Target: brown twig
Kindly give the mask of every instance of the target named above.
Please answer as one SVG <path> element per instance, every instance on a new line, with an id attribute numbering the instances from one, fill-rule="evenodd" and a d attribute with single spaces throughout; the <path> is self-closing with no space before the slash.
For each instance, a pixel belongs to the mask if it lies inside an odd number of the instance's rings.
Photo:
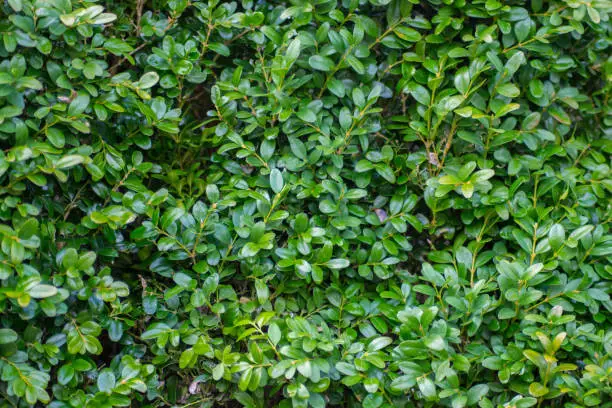
<path id="1" fill-rule="evenodd" d="M 87 181 L 77 192 L 74 196 L 70 203 L 67 205 L 64 211 L 63 220 L 65 221 L 68 219 L 69 215 L 73 208 L 77 206 L 76 202 L 85 188 L 89 185 L 89 181 Z"/>
<path id="2" fill-rule="evenodd" d="M 137 0 L 136 5 L 136 34 L 139 35 L 141 31 L 141 21 L 143 9 L 145 4 L 145 0 Z"/>
<path id="3" fill-rule="evenodd" d="M 124 62 L 128 60 L 128 55 L 121 60 L 112 66 L 109 70 L 110 73 L 114 75 L 117 68 L 123 64 Z M 143 43 L 133 50 L 128 54 L 130 56 L 141 50 L 143 48 L 149 44 L 146 42 L 144 43 Z"/>
<path id="4" fill-rule="evenodd" d="M 150 44 L 150 42 L 144 42 L 137 47 L 133 50 L 125 57 L 117 63 L 112 66 L 109 70 L 109 72 L 113 75 L 115 74 L 115 70 L 126 61 L 127 61 L 129 56 L 131 56 L 146 46 Z M 172 27 L 176 20 L 176 18 L 170 17 L 168 17 L 168 24 L 165 29 L 164 29 L 162 34 L 165 34 Z"/>

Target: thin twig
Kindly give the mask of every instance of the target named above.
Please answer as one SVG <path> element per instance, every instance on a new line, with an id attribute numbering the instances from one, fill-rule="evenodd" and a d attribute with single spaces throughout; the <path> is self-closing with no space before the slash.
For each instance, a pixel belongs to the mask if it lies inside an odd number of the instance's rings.
<path id="1" fill-rule="evenodd" d="M 112 66 L 109 70 L 112 74 L 114 74 L 117 68 L 123 64 L 124 62 L 128 60 L 128 56 L 132 55 L 139 51 L 147 45 L 150 44 L 146 42 L 144 43 L 143 43 L 133 50 L 125 57 L 117 63 Z"/>
<path id="2" fill-rule="evenodd" d="M 74 196 L 70 203 L 67 205 L 64 211 L 64 215 L 63 217 L 64 221 L 66 221 L 72 209 L 76 207 L 76 202 L 80 196 L 80 195 L 84 189 L 88 186 L 89 182 L 88 180 L 77 192 Z"/>
<path id="3" fill-rule="evenodd" d="M 137 0 L 136 9 L 136 31 L 137 35 L 139 35 L 141 31 L 141 21 L 143 9 L 145 4 L 145 0 Z"/>

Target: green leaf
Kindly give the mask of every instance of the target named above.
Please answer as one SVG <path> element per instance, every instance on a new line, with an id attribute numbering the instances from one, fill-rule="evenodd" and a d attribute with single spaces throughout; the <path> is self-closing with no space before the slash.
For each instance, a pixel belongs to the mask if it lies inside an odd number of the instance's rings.
<path id="1" fill-rule="evenodd" d="M 303 121 L 311 123 L 316 121 L 317 117 L 315 113 L 311 110 L 307 108 L 303 108 L 303 109 L 298 110 L 296 114 Z"/>
<path id="2" fill-rule="evenodd" d="M 551 228 L 548 236 L 551 247 L 555 250 L 559 249 L 565 240 L 565 232 L 564 227 L 560 224 L 554 224 Z"/>
<path id="3" fill-rule="evenodd" d="M 252 242 L 247 242 L 241 251 L 241 256 L 246 257 L 251 257 L 256 255 L 259 251 L 259 246 Z"/>
<path id="4" fill-rule="evenodd" d="M 208 45 L 210 50 L 214 51 L 216 53 L 226 57 L 230 55 L 230 48 L 225 45 L 226 44 L 213 42 Z"/>
<path id="5" fill-rule="evenodd" d="M 285 56 L 291 61 L 296 61 L 300 54 L 301 41 L 297 38 L 294 38 L 291 42 L 287 48 Z"/>
<path id="6" fill-rule="evenodd" d="M 440 336 L 427 336 L 422 340 L 424 340 L 424 344 L 430 349 L 438 351 L 443 350 L 445 347 L 445 343 L 442 337 Z"/>
<path id="7" fill-rule="evenodd" d="M 109 394 L 111 393 L 115 386 L 116 381 L 115 376 L 110 369 L 105 369 L 99 374 L 97 382 L 98 389 L 102 392 Z"/>
<path id="8" fill-rule="evenodd" d="M 330 58 L 318 55 L 314 55 L 309 58 L 309 64 L 313 69 L 321 71 L 331 71 L 335 64 Z"/>
<path id="9" fill-rule="evenodd" d="M 506 63 L 504 67 L 508 77 L 512 77 L 516 73 L 520 66 L 524 64 L 526 60 L 524 53 L 522 51 L 518 51 L 513 53 Z"/>
<path id="10" fill-rule="evenodd" d="M 269 289 L 266 283 L 262 280 L 256 280 L 255 283 L 257 298 L 260 304 L 262 304 L 266 303 L 269 297 Z"/>
<path id="11" fill-rule="evenodd" d="M 376 170 L 377 173 L 390 183 L 395 183 L 396 179 L 395 175 L 391 167 L 385 164 L 378 164 L 374 166 Z"/>
<path id="12" fill-rule="evenodd" d="M 7 328 L 1 328 L 0 331 L 0 344 L 10 344 L 16 342 L 18 339 L 18 335 L 14 330 Z"/>
<path id="13" fill-rule="evenodd" d="M 124 41 L 120 39 L 116 38 L 112 38 L 105 41 L 104 47 L 112 53 L 117 56 L 127 54 L 133 51 L 133 47 Z"/>
<path id="14" fill-rule="evenodd" d="M 413 85 L 415 86 L 410 86 L 408 89 L 410 93 L 416 101 L 422 104 L 427 106 L 430 104 L 431 100 L 431 96 L 429 91 L 424 87 L 420 85 Z"/>
<path id="15" fill-rule="evenodd" d="M 85 93 L 79 93 L 72 101 L 69 105 L 67 113 L 69 117 L 76 117 L 84 112 L 89 107 L 90 101 L 90 96 Z"/>
<path id="16" fill-rule="evenodd" d="M 331 269 L 342 269 L 346 268 L 350 266 L 350 262 L 346 259 L 331 259 L 325 263 L 326 266 Z"/>
<path id="17" fill-rule="evenodd" d="M 179 367 L 183 369 L 183 368 L 190 367 L 195 359 L 196 358 L 195 353 L 193 348 L 191 348 L 184 350 L 181 354 L 179 360 Z"/>
<path id="18" fill-rule="evenodd" d="M 507 97 L 512 98 L 516 97 L 520 95 L 520 91 L 518 87 L 515 85 L 511 83 L 507 83 L 499 86 L 497 88 L 498 93 L 502 95 Z"/>
<path id="19" fill-rule="evenodd" d="M 529 392 L 532 396 L 537 397 L 541 397 L 545 395 L 549 392 L 549 389 L 541 384 L 537 382 L 532 382 L 529 386 Z"/>
<path id="20" fill-rule="evenodd" d="M 340 98 L 344 97 L 346 93 L 346 90 L 344 85 L 343 82 L 337 79 L 333 78 L 331 78 L 328 82 L 327 87 L 334 95 Z"/>
<path id="21" fill-rule="evenodd" d="M 457 71 L 454 78 L 454 83 L 456 88 L 460 93 L 464 95 L 468 92 L 470 85 L 470 77 L 469 70 L 465 67 Z M 420 98 L 427 101 L 430 99 L 423 96 Z M 430 102 L 426 102 L 423 104 L 427 104 Z M 424 102 L 418 101 L 422 103 Z"/>
<path id="22" fill-rule="evenodd" d="M 421 38 L 421 34 L 417 31 L 409 27 L 403 26 L 398 26 L 394 31 L 394 32 L 397 36 L 399 38 L 406 41 L 413 42 L 417 42 L 422 39 Z"/>
<path id="23" fill-rule="evenodd" d="M 46 134 L 49 141 L 53 146 L 57 148 L 61 148 L 64 147 L 65 143 L 65 138 L 63 132 L 57 128 L 47 128 L 46 130 Z"/>
<path id="24" fill-rule="evenodd" d="M 61 367 L 58 371 L 58 382 L 63 385 L 67 384 L 71 381 L 75 374 L 75 370 L 73 366 L 70 364 L 66 364 Z"/>
<path id="25" fill-rule="evenodd" d="M 436 388 L 434 383 L 427 377 L 419 377 L 417 380 L 418 387 L 420 391 L 426 399 L 431 399 L 436 397 Z"/>
<path id="26" fill-rule="evenodd" d="M 407 375 L 403 375 L 396 378 L 392 381 L 391 386 L 393 390 L 403 391 L 408 390 L 412 388 L 416 385 L 416 376 Z"/>
<path id="27" fill-rule="evenodd" d="M 94 19 L 92 21 L 93 24 L 107 24 L 116 20 L 117 18 L 118 17 L 114 14 L 110 13 L 102 13 Z"/>
<path id="28" fill-rule="evenodd" d="M 78 155 L 66 155 L 61 158 L 56 162 L 55 163 L 55 167 L 58 169 L 64 169 L 72 167 L 82 163 L 85 161 L 85 157 Z"/>
<path id="29" fill-rule="evenodd" d="M 10 105 L 2 108 L 0 108 L 0 120 L 13 117 L 18 116 L 22 113 L 22 109 L 19 107 Z"/>
<path id="30" fill-rule="evenodd" d="M 270 173 L 270 185 L 273 191 L 278 194 L 282 191 L 284 184 L 284 182 L 282 174 L 278 169 L 272 169 Z"/>
<path id="31" fill-rule="evenodd" d="M 347 63 L 350 65 L 357 74 L 361 75 L 365 74 L 365 68 L 361 61 L 359 61 L 359 59 L 353 55 L 348 55 L 346 58 Z"/>
<path id="32" fill-rule="evenodd" d="M 152 87 L 159 82 L 159 76 L 156 72 L 152 71 L 146 73 L 142 75 L 136 85 L 138 88 L 143 89 L 148 89 Z"/>
<path id="33" fill-rule="evenodd" d="M 379 394 L 369 394 L 364 398 L 362 406 L 365 408 L 377 408 L 382 406 L 383 402 L 383 396 Z"/>
<path id="34" fill-rule="evenodd" d="M 391 344 L 393 340 L 391 338 L 387 337 L 378 337 L 370 342 L 367 348 L 368 352 L 374 352 L 382 349 L 386 347 Z"/>
<path id="35" fill-rule="evenodd" d="M 518 41 L 522 42 L 528 38 L 531 27 L 531 20 L 529 19 L 525 19 L 518 21 L 514 26 L 514 32 Z"/>
<path id="36" fill-rule="evenodd" d="M 23 5 L 21 0 L 8 0 L 8 3 L 12 9 L 16 12 L 20 12 L 22 9 Z"/>
<path id="37" fill-rule="evenodd" d="M 160 225 L 162 229 L 167 229 L 180 218 L 185 214 L 185 210 L 179 207 L 175 207 L 165 212 L 160 221 Z"/>
<path id="38" fill-rule="evenodd" d="M 529 90 L 531 94 L 534 98 L 541 98 L 544 94 L 544 85 L 542 81 L 538 79 L 534 79 L 529 82 Z"/>
<path id="39" fill-rule="evenodd" d="M 601 20 L 599 12 L 597 9 L 589 5 L 588 7 L 587 5 L 587 12 L 589 16 L 589 17 L 595 24 L 599 24 Z"/>
<path id="40" fill-rule="evenodd" d="M 571 248 L 575 248 L 580 240 L 592 231 L 594 227 L 591 225 L 587 225 L 580 227 L 573 231 L 569 236 L 567 240 L 566 245 Z"/>
<path id="41" fill-rule="evenodd" d="M 571 125 L 572 121 L 568 114 L 560 107 L 556 105 L 553 105 L 549 107 L 548 111 L 551 116 L 556 120 L 561 123 L 567 125 Z"/>
<path id="42" fill-rule="evenodd" d="M 504 105 L 503 107 L 496 112 L 496 117 L 501 117 L 520 108 L 520 105 L 516 103 L 512 103 L 510 104 Z"/>
<path id="43" fill-rule="evenodd" d="M 224 367 L 223 363 L 219 363 L 213 368 L 212 375 L 214 380 L 216 381 L 220 380 L 223 376 L 225 371 L 225 367 Z"/>
<path id="44" fill-rule="evenodd" d="M 40 299 L 50 297 L 56 295 L 58 292 L 57 288 L 53 286 L 44 284 L 38 284 L 29 290 L 29 295 L 34 298 Z"/>
<path id="45" fill-rule="evenodd" d="M 537 127 L 540 122 L 541 118 L 541 114 L 538 112 L 533 112 L 531 113 L 525 117 L 522 123 L 522 128 L 525 130 L 532 130 Z"/>
<path id="46" fill-rule="evenodd" d="M 279 342 L 282 336 L 281 330 L 280 330 L 279 326 L 275 323 L 271 323 L 268 328 L 268 332 L 267 333 L 270 340 L 274 345 L 278 345 Z"/>

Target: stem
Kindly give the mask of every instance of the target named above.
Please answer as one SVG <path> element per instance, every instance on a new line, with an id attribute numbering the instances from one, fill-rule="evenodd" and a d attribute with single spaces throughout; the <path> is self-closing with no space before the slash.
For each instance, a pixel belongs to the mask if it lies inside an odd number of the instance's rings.
<path id="1" fill-rule="evenodd" d="M 522 47 L 526 45 L 535 41 L 538 41 L 545 38 L 549 36 L 551 34 L 545 34 L 540 37 L 535 37 L 521 43 L 519 43 L 511 47 L 507 48 L 502 51 L 504 54 L 513 50 L 517 48 Z"/>
<path id="2" fill-rule="evenodd" d="M 536 256 L 536 252 L 537 232 L 538 224 L 537 222 L 533 225 L 534 230 L 532 238 L 532 248 L 530 256 L 530 266 L 533 265 Z"/>

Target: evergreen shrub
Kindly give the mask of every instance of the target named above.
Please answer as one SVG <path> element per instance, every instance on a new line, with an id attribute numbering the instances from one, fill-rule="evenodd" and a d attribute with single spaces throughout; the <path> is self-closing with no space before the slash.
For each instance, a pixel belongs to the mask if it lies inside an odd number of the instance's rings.
<path id="1" fill-rule="evenodd" d="M 4 0 L 0 10 L 0 407 L 104 408 L 109 407 L 482 407 L 608 407 L 612 398 L 611 127 L 610 0 L 240 0 Z"/>

